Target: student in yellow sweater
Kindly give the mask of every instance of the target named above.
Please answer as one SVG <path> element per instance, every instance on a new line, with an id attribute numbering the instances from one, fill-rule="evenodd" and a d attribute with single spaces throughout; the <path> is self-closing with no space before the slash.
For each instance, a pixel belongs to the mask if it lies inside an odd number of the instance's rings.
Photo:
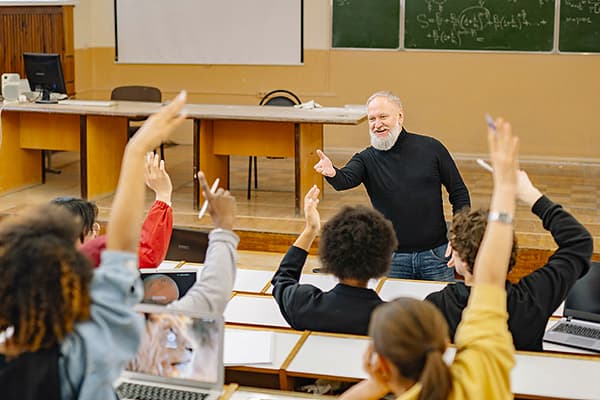
<path id="1" fill-rule="evenodd" d="M 431 303 L 405 298 L 401 298 L 378 307 L 373 314 L 370 325 L 371 344 L 364 356 L 364 366 L 369 375 L 368 379 L 357 384 L 342 395 L 341 399 L 379 399 L 391 391 L 400 399 L 434 400 L 439 399 L 504 399 L 513 397 L 510 388 L 510 371 L 514 364 L 514 348 L 507 324 L 505 281 L 513 241 L 512 220 L 514 215 L 518 164 L 518 138 L 513 136 L 510 124 L 499 119 L 489 128 L 488 139 L 493 171 L 494 188 L 490 206 L 489 221 L 475 263 L 474 285 L 455 338 L 456 352 L 452 364 L 447 366 L 442 357 L 449 343 L 448 328 L 442 315 Z"/>

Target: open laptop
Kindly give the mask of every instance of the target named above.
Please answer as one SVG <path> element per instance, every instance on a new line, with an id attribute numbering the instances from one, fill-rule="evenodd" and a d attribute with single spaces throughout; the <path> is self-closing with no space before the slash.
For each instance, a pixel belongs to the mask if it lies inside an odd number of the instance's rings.
<path id="1" fill-rule="evenodd" d="M 586 275 L 577 281 L 566 298 L 564 309 L 564 317 L 545 333 L 543 340 L 548 342 L 587 350 L 596 352 L 600 352 L 600 263 L 592 262 L 590 269 Z"/>
<path id="2" fill-rule="evenodd" d="M 115 384 L 115 390 L 121 399 L 151 400 L 166 399 L 182 399 L 213 400 L 218 398 L 223 391 L 224 370 L 223 357 L 224 325 L 223 316 L 170 310 L 162 306 L 139 304 L 135 310 L 143 313 L 147 324 L 137 356 L 131 361 Z"/>
<path id="3" fill-rule="evenodd" d="M 173 228 L 171 238 L 167 252 L 166 257 L 167 260 L 183 260 L 192 263 L 203 263 L 205 258 L 206 251 L 208 247 L 208 232 L 193 229 L 181 228 Z"/>
<path id="4" fill-rule="evenodd" d="M 167 269 L 140 269 L 140 273 L 144 286 L 144 297 L 143 302 L 153 304 L 167 304 L 184 296 L 197 280 L 197 270 Z"/>

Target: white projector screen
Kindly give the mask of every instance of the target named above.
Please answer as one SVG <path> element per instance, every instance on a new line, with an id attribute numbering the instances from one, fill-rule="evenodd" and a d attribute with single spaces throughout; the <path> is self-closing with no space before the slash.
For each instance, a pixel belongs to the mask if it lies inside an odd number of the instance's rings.
<path id="1" fill-rule="evenodd" d="M 303 47 L 302 24 L 303 0 L 115 0 L 116 48 L 116 62 L 123 63 L 193 64 L 230 64 L 297 65 L 303 63 Z"/>

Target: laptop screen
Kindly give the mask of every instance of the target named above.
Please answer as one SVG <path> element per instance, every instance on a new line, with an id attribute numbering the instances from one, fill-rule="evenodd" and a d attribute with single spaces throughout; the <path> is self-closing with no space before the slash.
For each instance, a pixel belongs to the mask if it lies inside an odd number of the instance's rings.
<path id="1" fill-rule="evenodd" d="M 208 232 L 198 230 L 181 228 L 174 228 L 172 232 L 171 238 L 167 252 L 166 257 L 167 260 L 172 260 L 179 261 L 183 260 L 192 263 L 203 263 L 205 258 L 206 251 L 208 247 Z"/>
<path id="2" fill-rule="evenodd" d="M 207 388 L 222 387 L 224 370 L 223 363 L 223 329 L 224 323 L 222 317 L 210 315 L 203 316 L 195 314 L 167 309 L 161 306 L 151 305 L 138 305 L 135 309 L 144 314 L 146 327 L 138 353 L 134 359 L 129 363 L 126 369 L 137 377 L 149 381 L 169 383 L 180 383 L 186 385 Z"/>
<path id="3" fill-rule="evenodd" d="M 564 316 L 595 322 L 600 322 L 600 263 L 592 262 L 588 273 L 577 281 L 571 289 L 565 301 Z"/>
<path id="4" fill-rule="evenodd" d="M 197 275 L 197 271 L 160 271 L 152 268 L 151 272 L 146 272 L 140 271 L 144 286 L 144 295 L 143 302 L 153 304 L 167 304 L 184 296 L 196 281 Z"/>

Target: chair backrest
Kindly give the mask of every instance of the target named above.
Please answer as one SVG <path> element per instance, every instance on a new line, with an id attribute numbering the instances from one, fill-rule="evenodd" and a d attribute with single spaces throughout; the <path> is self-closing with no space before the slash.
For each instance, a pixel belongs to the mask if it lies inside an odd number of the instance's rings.
<path id="1" fill-rule="evenodd" d="M 296 105 L 301 104 L 300 98 L 292 92 L 288 90 L 282 89 L 278 89 L 269 92 L 265 94 L 259 103 L 259 105 L 282 106 L 292 106 Z"/>
<path id="2" fill-rule="evenodd" d="M 154 102 L 162 102 L 162 95 L 161 90 L 155 87 L 147 86 L 121 86 L 113 89 L 111 93 L 111 100 L 135 101 Z"/>

